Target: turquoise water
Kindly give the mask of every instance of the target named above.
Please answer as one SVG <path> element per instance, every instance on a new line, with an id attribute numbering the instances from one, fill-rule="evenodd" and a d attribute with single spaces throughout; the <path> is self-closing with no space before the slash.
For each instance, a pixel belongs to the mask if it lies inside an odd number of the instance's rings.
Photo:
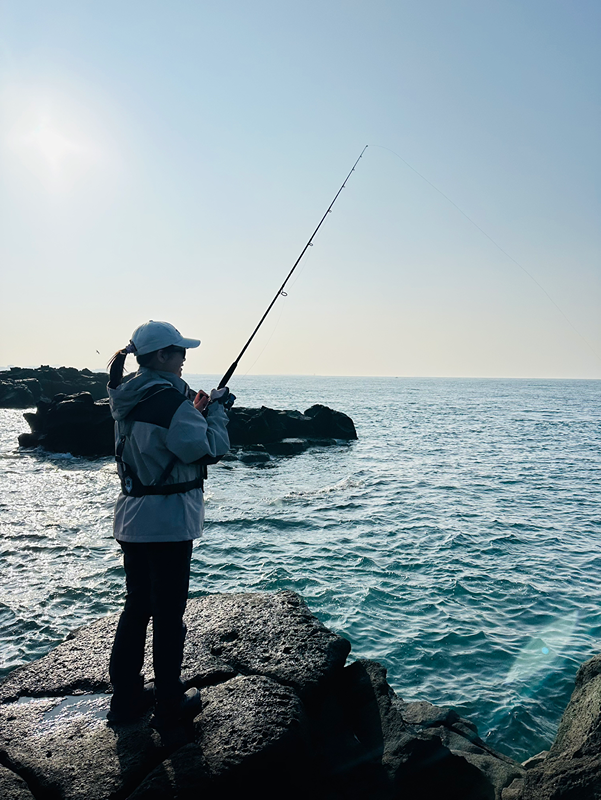
<path id="1" fill-rule="evenodd" d="M 387 667 L 390 682 L 402 697 L 451 705 L 474 721 L 489 744 L 520 760 L 548 747 L 571 692 L 578 664 L 601 650 L 600 381 L 243 377 L 233 383 L 239 404 L 301 409 L 321 401 L 353 416 L 360 441 L 331 448 L 317 448 L 258 467 L 229 462 L 212 467 L 206 493 L 208 523 L 193 555 L 192 592 L 296 590 L 325 624 L 351 640 L 354 657 L 376 658 Z M 1 649 L 0 675 L 46 652 L 75 627 L 121 607 L 124 575 L 111 531 L 112 507 L 118 488 L 111 459 L 92 460 L 17 451 L 16 435 L 27 428 L 19 411 L 0 410 L 0 487 L 2 587 L 0 591 Z M 215 379 L 187 376 L 193 386 L 210 388 Z"/>

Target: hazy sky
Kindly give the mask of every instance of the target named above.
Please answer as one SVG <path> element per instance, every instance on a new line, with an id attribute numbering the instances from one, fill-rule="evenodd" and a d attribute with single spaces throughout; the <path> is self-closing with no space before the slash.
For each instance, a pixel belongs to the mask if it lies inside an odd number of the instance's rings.
<path id="1" fill-rule="evenodd" d="M 143 320 L 166 319 L 204 344 L 187 359 L 189 372 L 223 373 L 241 348 L 365 144 L 370 146 L 302 263 L 286 298 L 280 299 L 240 366 L 240 372 L 339 375 L 601 377 L 600 92 L 601 5 L 595 0 L 306 0 L 302 2 L 171 0 L 0 0 L 0 365 L 62 364 L 100 369 Z M 544 291 L 439 193 L 446 195 L 535 278 Z M 441 191 L 437 191 L 389 150 L 394 151 Z"/>

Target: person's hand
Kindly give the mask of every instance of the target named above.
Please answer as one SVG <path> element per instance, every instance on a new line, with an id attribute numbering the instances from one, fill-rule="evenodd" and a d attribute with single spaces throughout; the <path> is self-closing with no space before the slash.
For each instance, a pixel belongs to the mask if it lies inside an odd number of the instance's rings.
<path id="1" fill-rule="evenodd" d="M 222 404 L 229 394 L 229 389 L 227 387 L 219 389 L 212 389 L 210 395 L 210 403 L 217 402 L 222 402 Z"/>
<path id="2" fill-rule="evenodd" d="M 199 390 L 193 402 L 195 408 L 202 414 L 208 405 L 209 401 L 209 395 L 205 392 L 203 390 Z"/>

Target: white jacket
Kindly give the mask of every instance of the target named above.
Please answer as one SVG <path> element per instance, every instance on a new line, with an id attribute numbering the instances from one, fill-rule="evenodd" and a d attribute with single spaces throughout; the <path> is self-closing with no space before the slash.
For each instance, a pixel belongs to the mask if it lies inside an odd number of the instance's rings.
<path id="1" fill-rule="evenodd" d="M 115 421 L 116 444 L 126 435 L 122 459 L 136 474 L 143 484 L 150 485 L 158 480 L 173 457 L 178 457 L 165 485 L 191 481 L 201 476 L 203 468 L 198 459 L 223 455 L 230 449 L 227 429 L 228 417 L 220 403 L 211 403 L 206 418 L 194 408 L 192 401 L 194 394 L 182 379 L 171 373 L 140 368 L 136 375 L 115 389 L 108 388 L 111 411 Z M 114 535 L 117 540 L 131 542 L 156 542 L 193 540 L 201 535 L 204 518 L 203 492 L 200 487 L 181 494 L 130 497 L 121 493 L 116 504 L 114 518 Z"/>

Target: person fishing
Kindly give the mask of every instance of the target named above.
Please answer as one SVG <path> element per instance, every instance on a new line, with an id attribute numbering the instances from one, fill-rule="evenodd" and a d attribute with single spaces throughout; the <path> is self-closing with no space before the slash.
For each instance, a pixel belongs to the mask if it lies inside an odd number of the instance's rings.
<path id="1" fill-rule="evenodd" d="M 278 298 L 286 295 L 285 287 L 333 207 L 366 149 L 366 145 L 245 345 L 210 396 L 201 390 L 195 395 L 181 378 L 186 349 L 200 346 L 199 339 L 185 339 L 170 323 L 150 321 L 135 330 L 129 345 L 111 358 L 108 389 L 111 411 L 116 423 L 116 460 L 122 488 L 115 510 L 114 534 L 123 551 L 127 593 L 125 606 L 119 621 L 108 670 L 114 691 L 107 716 L 110 722 L 127 722 L 141 717 L 155 701 L 155 710 L 151 723 L 155 728 L 168 727 L 197 714 L 201 703 L 198 689 L 186 690 L 180 676 L 186 629 L 182 619 L 187 600 L 192 543 L 201 534 L 204 515 L 202 485 L 207 463 L 214 463 L 229 450 L 226 410 L 235 400 L 226 385 Z M 147 623 L 153 617 L 154 691 L 143 683 L 142 670 Z M 129 353 L 134 353 L 141 369 L 122 385 L 125 360 Z"/>
<path id="2" fill-rule="evenodd" d="M 126 601 L 117 626 L 109 667 L 113 693 L 107 719 L 113 723 L 127 723 L 139 718 L 155 704 L 150 724 L 158 729 L 176 726 L 200 712 L 201 698 L 197 688 L 186 689 L 180 677 L 186 628 L 182 620 L 187 601 L 193 541 L 201 535 L 204 518 L 203 485 L 207 463 L 214 463 L 229 450 L 226 407 L 230 407 L 233 397 L 226 388 L 194 393 L 181 377 L 187 349 L 199 347 L 201 340 L 184 338 L 172 324 L 152 320 L 135 329 L 129 345 L 115 353 L 110 362 L 108 390 L 111 412 L 115 421 L 116 457 L 121 489 L 114 511 L 114 535 L 122 550 L 126 580 Z M 147 625 L 153 619 L 153 652 L 154 686 L 145 686 L 142 671 Z M 124 363 L 130 352 L 136 355 L 140 370 L 123 382 Z"/>

